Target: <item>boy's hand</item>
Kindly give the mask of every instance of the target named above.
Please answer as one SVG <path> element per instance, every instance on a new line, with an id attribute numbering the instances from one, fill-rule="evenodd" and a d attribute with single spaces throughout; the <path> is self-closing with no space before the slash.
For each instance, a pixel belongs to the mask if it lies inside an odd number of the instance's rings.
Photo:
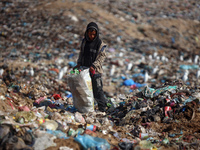
<path id="1" fill-rule="evenodd" d="M 89 70 L 91 72 L 92 76 L 95 74 L 95 69 L 91 66 Z"/>
<path id="2" fill-rule="evenodd" d="M 91 66 L 89 70 L 91 71 L 89 72 L 92 72 L 96 70 Z"/>

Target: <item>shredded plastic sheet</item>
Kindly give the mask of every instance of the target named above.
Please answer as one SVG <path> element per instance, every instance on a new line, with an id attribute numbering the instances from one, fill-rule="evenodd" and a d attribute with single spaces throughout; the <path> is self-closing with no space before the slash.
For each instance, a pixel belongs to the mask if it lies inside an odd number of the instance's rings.
<path id="1" fill-rule="evenodd" d="M 78 135 L 75 139 L 75 141 L 79 142 L 82 145 L 84 150 L 92 149 L 101 150 L 106 150 L 110 149 L 110 144 L 104 139 L 96 137 L 93 137 L 89 135 L 85 134 L 86 135 Z"/>
<path id="2" fill-rule="evenodd" d="M 143 93 L 146 97 L 152 98 L 158 96 L 158 95 L 163 93 L 167 91 L 172 92 L 172 91 L 177 89 L 177 86 L 165 86 L 167 87 L 160 88 L 155 90 L 155 89 L 149 87 L 145 87 Z"/>

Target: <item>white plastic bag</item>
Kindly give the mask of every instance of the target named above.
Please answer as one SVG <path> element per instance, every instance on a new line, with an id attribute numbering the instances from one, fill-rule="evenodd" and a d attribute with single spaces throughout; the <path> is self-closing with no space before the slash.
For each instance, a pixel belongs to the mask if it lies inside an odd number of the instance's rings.
<path id="1" fill-rule="evenodd" d="M 84 113 L 89 112 L 93 112 L 94 110 L 94 100 L 92 86 L 91 78 L 89 74 L 89 69 L 86 69 L 82 71 L 81 70 L 80 74 L 69 74 L 67 77 L 67 81 L 71 91 L 73 98 L 73 102 L 74 106 L 79 112 Z"/>

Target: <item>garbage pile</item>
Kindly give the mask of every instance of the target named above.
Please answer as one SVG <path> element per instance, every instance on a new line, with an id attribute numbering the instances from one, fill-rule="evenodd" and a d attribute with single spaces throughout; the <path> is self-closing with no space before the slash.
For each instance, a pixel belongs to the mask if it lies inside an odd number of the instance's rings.
<path id="1" fill-rule="evenodd" d="M 132 93 L 126 96 L 122 94 L 115 98 L 110 98 L 107 104 L 110 107 L 106 113 L 94 112 L 80 114 L 73 106 L 71 96 L 65 96 L 61 97 L 58 93 L 51 96 L 40 94 L 39 98 L 35 100 L 34 95 L 30 93 L 23 93 L 31 87 L 24 87 L 16 85 L 11 85 L 7 86 L 1 79 L 1 147 L 9 149 L 14 147 L 18 149 L 24 148 L 31 149 L 52 149 L 64 147 L 75 148 L 66 143 L 73 142 L 77 144 L 77 147 L 85 149 L 91 148 L 108 149 L 112 148 L 131 149 L 138 147 L 145 149 L 152 148 L 156 149 L 165 148 L 190 148 L 198 149 L 199 145 L 199 116 L 200 112 L 199 103 L 199 90 L 190 89 L 182 83 L 177 81 L 161 87 L 151 88 L 147 86 L 139 90 L 135 89 Z"/>
<path id="2" fill-rule="evenodd" d="M 61 150 L 72 149 L 120 149 L 124 150 L 139 149 L 199 149 L 199 118 L 200 110 L 199 106 L 200 92 L 199 82 L 200 72 L 199 68 L 200 30 L 200 2 L 194 0 L 177 1 L 173 0 L 161 2 L 157 0 L 149 1 L 102 1 L 68 0 L 57 1 L 43 0 L 28 1 L 18 0 L 1 0 L 0 5 L 0 95 L 0 149 L 57 149 Z M 108 44 L 107 57 L 103 65 L 104 69 L 103 77 L 104 90 L 108 108 L 106 112 L 99 112 L 97 107 L 94 103 L 94 112 L 80 113 L 74 105 L 73 95 L 67 80 L 69 76 L 78 75 L 77 69 L 74 73 L 72 68 L 76 63 L 82 38 L 86 25 L 89 21 L 95 21 L 99 25 L 102 39 Z"/>

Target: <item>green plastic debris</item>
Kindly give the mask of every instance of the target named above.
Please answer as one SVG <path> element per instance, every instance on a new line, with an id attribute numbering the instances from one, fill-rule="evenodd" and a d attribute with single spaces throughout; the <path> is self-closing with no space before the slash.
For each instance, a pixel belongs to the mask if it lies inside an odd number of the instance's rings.
<path id="1" fill-rule="evenodd" d="M 35 116 L 34 112 L 30 111 L 29 112 L 25 111 L 19 111 L 21 112 L 17 112 L 16 115 L 16 121 L 23 124 L 23 123 L 27 123 L 30 122 L 35 121 L 37 117 Z"/>
<path id="2" fill-rule="evenodd" d="M 166 92 L 167 91 L 172 92 L 172 91 L 177 89 L 177 86 L 167 86 L 162 88 L 156 89 L 154 89 L 149 87 L 145 87 L 143 91 L 143 94 L 147 97 L 152 98 L 156 97 L 161 94 Z"/>

